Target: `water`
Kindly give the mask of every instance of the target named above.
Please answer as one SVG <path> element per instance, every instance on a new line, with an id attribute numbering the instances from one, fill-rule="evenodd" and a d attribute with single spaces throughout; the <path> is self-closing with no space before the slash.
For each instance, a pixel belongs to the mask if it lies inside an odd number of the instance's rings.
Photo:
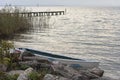
<path id="1" fill-rule="evenodd" d="M 20 38 L 14 39 L 15 45 L 17 47 L 25 47 L 44 51 L 53 52 L 54 54 L 58 54 L 65 55 L 78 58 L 87 59 L 92 59 L 100 61 L 100 68 L 101 68 L 106 71 L 105 72 L 104 76 L 109 77 L 113 78 L 111 79 L 116 79 L 120 80 L 120 8 L 101 8 L 73 7 L 28 7 L 28 9 L 35 11 L 42 11 L 63 10 L 67 9 L 67 11 L 66 15 L 56 16 L 51 17 L 49 21 L 49 25 L 45 27 L 40 28 L 40 24 L 39 26 L 38 22 L 34 21 L 35 25 L 35 27 L 30 31 L 26 33 L 21 34 Z M 39 18 L 35 18 L 36 20 Z"/>

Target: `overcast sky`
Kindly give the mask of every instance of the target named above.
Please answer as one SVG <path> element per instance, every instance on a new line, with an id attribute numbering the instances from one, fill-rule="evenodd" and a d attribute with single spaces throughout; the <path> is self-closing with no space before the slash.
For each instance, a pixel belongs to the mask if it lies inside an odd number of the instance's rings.
<path id="1" fill-rule="evenodd" d="M 0 5 L 4 5 L 8 4 L 15 5 L 67 5 L 65 6 L 69 5 L 82 6 L 120 6 L 120 0 L 0 0 Z"/>

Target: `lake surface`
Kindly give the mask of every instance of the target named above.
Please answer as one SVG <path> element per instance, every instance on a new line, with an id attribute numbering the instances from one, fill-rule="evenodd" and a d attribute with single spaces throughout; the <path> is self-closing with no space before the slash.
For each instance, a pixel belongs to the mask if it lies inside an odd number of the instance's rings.
<path id="1" fill-rule="evenodd" d="M 43 26 L 39 25 L 39 18 L 35 17 L 33 21 L 34 25 L 33 29 L 29 31 L 26 33 L 20 34 L 22 35 L 18 38 L 15 38 L 14 41 L 16 47 L 25 47 L 49 52 L 53 52 L 54 54 L 58 54 L 65 55 L 78 58 L 87 59 L 91 59 L 96 60 L 100 62 L 100 68 L 101 68 L 106 71 L 104 75 L 107 77 L 111 77 L 111 78 L 120 80 L 120 8 L 97 8 L 77 7 L 26 7 L 29 9 L 33 11 L 49 11 L 60 10 L 64 10 L 66 9 L 67 11 L 65 15 L 57 16 L 52 16 L 49 21 L 47 21 L 49 24 L 45 26 Z"/>

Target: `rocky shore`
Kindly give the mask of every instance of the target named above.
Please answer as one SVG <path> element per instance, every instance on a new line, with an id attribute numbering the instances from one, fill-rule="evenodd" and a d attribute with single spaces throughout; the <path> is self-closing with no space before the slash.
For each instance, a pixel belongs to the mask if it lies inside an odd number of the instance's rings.
<path id="1" fill-rule="evenodd" d="M 22 60 L 19 60 L 18 63 L 20 65 L 25 65 L 30 66 L 25 70 L 15 70 L 7 71 L 6 74 L 13 75 L 18 74 L 19 76 L 18 75 L 17 80 L 33 80 L 29 78 L 31 77 L 29 76 L 28 75 L 34 72 L 37 72 L 41 70 L 46 70 L 45 74 L 44 75 L 41 79 L 38 79 L 39 80 L 106 80 L 101 78 L 103 76 L 104 72 L 104 71 L 99 68 L 88 69 L 76 68 L 78 69 L 68 66 L 70 65 L 59 63 L 61 62 L 55 61 L 51 62 L 47 60 L 39 59 L 34 56 L 30 57 L 32 56 L 27 57 L 29 56 L 25 57 L 22 57 Z M 5 72 L 7 68 L 7 66 L 5 69 L 5 65 L 0 65 L 0 70 L 3 70 Z M 33 79 L 36 80 L 37 80 L 37 79 Z"/>

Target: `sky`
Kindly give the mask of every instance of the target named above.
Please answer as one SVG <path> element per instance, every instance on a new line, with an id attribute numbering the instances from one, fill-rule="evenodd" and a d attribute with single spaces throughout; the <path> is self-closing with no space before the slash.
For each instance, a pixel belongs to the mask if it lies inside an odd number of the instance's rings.
<path id="1" fill-rule="evenodd" d="M 44 6 L 49 5 L 61 5 L 68 6 L 66 5 L 71 6 L 69 5 L 78 6 L 120 6 L 120 0 L 0 0 L 0 5 L 4 5 L 8 4 L 15 5 L 43 5 L 41 6 L 46 5 Z"/>

